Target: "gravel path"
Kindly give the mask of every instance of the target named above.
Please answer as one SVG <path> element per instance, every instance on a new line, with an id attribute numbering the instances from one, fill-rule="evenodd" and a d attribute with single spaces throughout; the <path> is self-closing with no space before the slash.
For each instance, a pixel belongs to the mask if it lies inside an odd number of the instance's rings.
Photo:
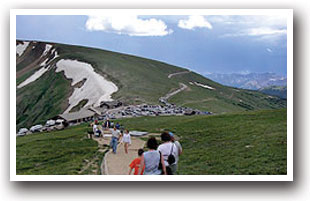
<path id="1" fill-rule="evenodd" d="M 168 77 L 169 79 L 174 76 L 177 75 L 189 73 L 192 71 L 183 71 L 181 72 L 173 73 L 168 75 Z"/>
<path id="2" fill-rule="evenodd" d="M 124 145 L 120 143 L 121 144 L 118 144 L 117 152 L 116 154 L 112 153 L 111 149 L 106 155 L 104 161 L 104 166 L 105 164 L 104 170 L 104 174 L 111 175 L 127 175 L 129 171 L 129 165 L 134 158 L 138 157 L 138 153 L 137 155 L 138 149 L 139 149 L 144 147 L 145 141 L 142 140 L 138 137 L 131 137 L 132 144 L 128 147 L 128 154 L 125 154 L 124 147 Z"/>

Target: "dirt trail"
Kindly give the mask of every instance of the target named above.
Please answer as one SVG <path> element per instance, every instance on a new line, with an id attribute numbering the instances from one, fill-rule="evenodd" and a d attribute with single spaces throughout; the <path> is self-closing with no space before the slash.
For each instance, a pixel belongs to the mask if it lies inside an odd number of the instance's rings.
<path id="1" fill-rule="evenodd" d="M 129 165 L 133 159 L 137 157 L 137 153 L 138 149 L 143 148 L 145 143 L 146 142 L 138 137 L 131 137 L 132 144 L 129 146 L 128 150 L 128 154 L 125 154 L 124 147 L 124 145 L 120 143 L 118 145 L 117 152 L 116 154 L 112 153 L 112 149 L 105 155 L 104 162 L 104 174 L 113 175 L 127 175 L 129 171 Z"/>
<path id="2" fill-rule="evenodd" d="M 168 75 L 168 78 L 171 78 L 173 76 L 183 74 L 189 73 L 192 71 L 183 71 L 181 72 L 173 73 Z"/>
<path id="3" fill-rule="evenodd" d="M 188 88 L 188 86 L 182 83 L 178 83 L 180 84 L 180 88 L 178 88 L 178 89 L 167 94 L 163 97 L 160 98 L 166 100 L 167 100 L 171 97 L 177 94 L 178 93 L 179 93 L 184 90 Z"/>

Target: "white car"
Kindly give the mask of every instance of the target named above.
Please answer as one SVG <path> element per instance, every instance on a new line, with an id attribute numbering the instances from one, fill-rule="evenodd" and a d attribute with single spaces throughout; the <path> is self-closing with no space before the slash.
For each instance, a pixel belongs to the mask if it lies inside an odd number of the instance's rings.
<path id="1" fill-rule="evenodd" d="M 45 125 L 46 127 L 50 127 L 55 125 L 56 123 L 56 121 L 54 120 L 48 120 Z"/>
<path id="2" fill-rule="evenodd" d="M 32 133 L 36 132 L 40 132 L 43 127 L 42 125 L 34 125 L 36 126 L 32 126 L 30 129 L 30 130 Z"/>
<path id="3" fill-rule="evenodd" d="M 64 121 L 63 119 L 57 119 L 55 123 L 55 126 L 56 130 L 60 130 L 64 129 L 64 123 L 63 125 Z"/>
<path id="4" fill-rule="evenodd" d="M 28 129 L 26 128 L 21 128 L 18 133 L 17 136 L 22 136 L 26 135 L 26 134 L 28 131 Z"/>

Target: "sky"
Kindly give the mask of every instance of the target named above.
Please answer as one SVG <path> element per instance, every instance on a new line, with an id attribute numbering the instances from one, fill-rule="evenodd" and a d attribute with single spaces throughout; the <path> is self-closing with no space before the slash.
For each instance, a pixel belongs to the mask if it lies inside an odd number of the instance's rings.
<path id="1" fill-rule="evenodd" d="M 133 15 L 129 16 L 123 15 L 93 15 L 89 16 L 75 15 L 16 15 L 16 38 L 18 39 L 54 42 L 92 47 L 134 55 L 157 60 L 181 67 L 187 68 L 204 75 L 211 73 L 257 73 L 272 72 L 286 77 L 287 71 L 287 31 L 286 18 L 282 16 L 269 15 L 264 16 L 246 15 L 202 15 L 157 15 L 149 16 Z"/>

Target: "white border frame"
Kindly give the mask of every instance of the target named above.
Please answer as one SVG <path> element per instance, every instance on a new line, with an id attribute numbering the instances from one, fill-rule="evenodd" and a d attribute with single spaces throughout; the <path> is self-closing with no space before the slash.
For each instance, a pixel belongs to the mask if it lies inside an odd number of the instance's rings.
<path id="1" fill-rule="evenodd" d="M 106 14 L 115 15 L 121 12 L 122 14 L 149 15 L 235 15 L 287 15 L 287 175 L 173 175 L 169 176 L 127 175 L 16 175 L 16 57 L 16 15 L 85 15 L 101 13 L 103 9 L 16 9 L 11 9 L 10 16 L 10 180 L 13 181 L 293 181 L 293 10 L 291 9 L 104 9 Z"/>

